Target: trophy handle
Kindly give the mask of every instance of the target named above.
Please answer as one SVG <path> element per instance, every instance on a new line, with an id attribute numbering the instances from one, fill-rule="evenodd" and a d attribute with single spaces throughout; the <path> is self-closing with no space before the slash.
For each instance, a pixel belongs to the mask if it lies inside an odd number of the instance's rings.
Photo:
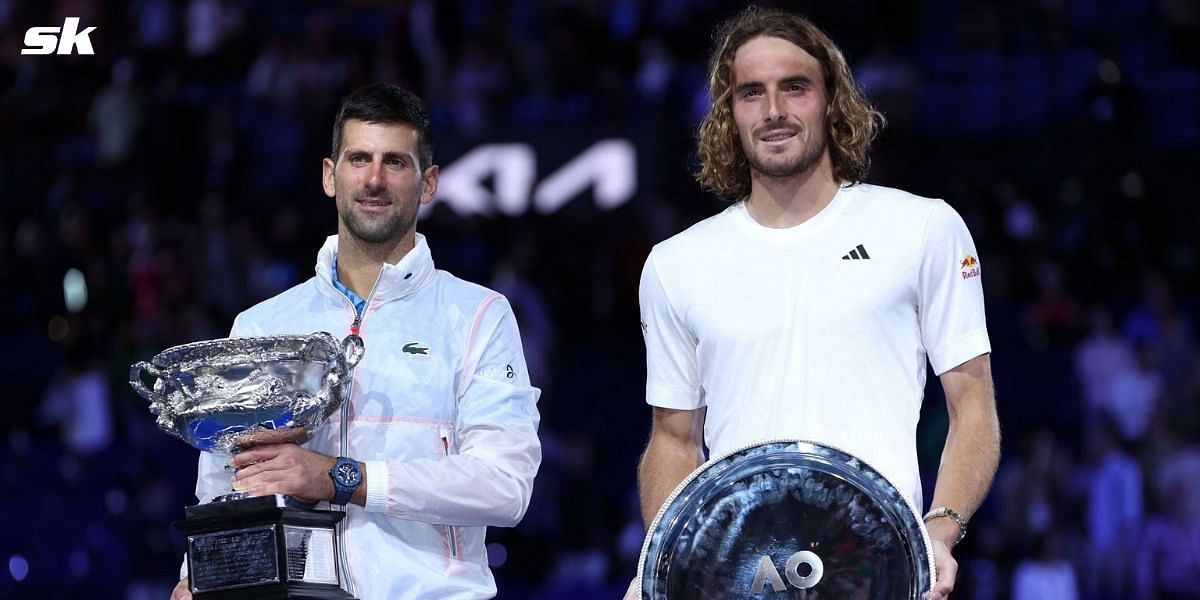
<path id="1" fill-rule="evenodd" d="M 364 343 L 361 337 L 355 334 L 349 334 L 341 343 L 341 349 L 347 370 L 353 369 L 361 359 L 365 351 Z"/>
<path id="2" fill-rule="evenodd" d="M 144 361 L 140 361 L 131 366 L 129 376 L 129 382 L 134 391 L 146 400 L 152 403 L 160 403 L 166 401 L 163 397 L 146 387 L 142 378 L 143 372 L 148 373 L 156 378 L 162 379 L 166 379 L 166 374 L 161 370 L 149 363 Z"/>

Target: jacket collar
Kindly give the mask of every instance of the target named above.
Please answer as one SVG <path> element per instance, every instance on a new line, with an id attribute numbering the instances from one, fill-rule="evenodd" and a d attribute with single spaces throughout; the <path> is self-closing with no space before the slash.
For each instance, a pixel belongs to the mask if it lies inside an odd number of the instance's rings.
<path id="1" fill-rule="evenodd" d="M 384 302 L 405 297 L 423 287 L 432 280 L 436 273 L 429 247 L 423 234 L 415 233 L 415 247 L 395 264 L 384 264 L 371 296 L 367 298 L 368 306 L 374 302 Z M 325 293 L 340 298 L 346 297 L 333 286 L 332 280 L 334 260 L 337 254 L 338 244 L 337 235 L 330 235 L 319 251 L 315 268 L 317 285 Z"/>

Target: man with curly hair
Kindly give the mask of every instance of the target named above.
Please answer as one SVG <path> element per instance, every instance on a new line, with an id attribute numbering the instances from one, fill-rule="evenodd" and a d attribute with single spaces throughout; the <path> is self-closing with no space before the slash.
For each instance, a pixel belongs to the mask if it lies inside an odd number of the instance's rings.
<path id="1" fill-rule="evenodd" d="M 978 254 L 962 218 L 944 202 L 861 182 L 869 168 L 868 147 L 884 121 L 862 96 L 840 51 L 824 33 L 803 17 L 783 11 L 749 8 L 723 24 L 708 68 L 712 105 L 699 130 L 700 184 L 733 203 L 724 211 L 655 246 L 643 269 L 639 299 L 648 360 L 647 401 L 654 410 L 651 437 L 638 469 L 643 517 L 649 524 L 673 489 L 706 458 L 769 438 L 802 438 L 843 449 L 873 465 L 918 507 L 923 506 L 915 439 L 929 360 L 945 391 L 950 423 L 927 522 L 938 572 L 931 598 L 946 598 L 953 588 L 958 566 L 951 553 L 990 486 L 999 458 L 999 427 L 994 401 Z"/>

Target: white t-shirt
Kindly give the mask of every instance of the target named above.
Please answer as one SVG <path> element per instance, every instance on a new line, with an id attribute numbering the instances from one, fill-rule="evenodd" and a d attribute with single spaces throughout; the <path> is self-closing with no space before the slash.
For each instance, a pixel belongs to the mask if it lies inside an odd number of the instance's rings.
<path id="1" fill-rule="evenodd" d="M 647 403 L 676 410 L 707 407 L 704 441 L 713 457 L 766 438 L 795 437 L 823 443 L 851 453 L 879 470 L 920 508 L 922 504 L 915 435 L 926 377 L 926 356 L 938 375 L 990 350 L 976 248 L 963 221 L 946 203 L 883 187 L 863 184 L 842 187 L 827 208 L 801 225 L 785 229 L 764 228 L 752 219 L 742 201 L 655 246 L 647 260 L 640 287 L 641 316 L 648 361 Z"/>

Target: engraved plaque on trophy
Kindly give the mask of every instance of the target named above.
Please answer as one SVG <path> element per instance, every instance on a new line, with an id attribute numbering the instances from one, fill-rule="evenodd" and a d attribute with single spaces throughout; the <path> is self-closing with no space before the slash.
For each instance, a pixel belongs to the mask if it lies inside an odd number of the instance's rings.
<path id="1" fill-rule="evenodd" d="M 800 440 L 768 440 L 708 461 L 684 480 L 668 499 L 650 527 L 637 571 L 643 600 L 791 598 L 824 599 L 919 600 L 930 590 L 934 577 L 932 551 L 927 532 L 912 502 L 867 463 L 838 449 Z"/>
<path id="2" fill-rule="evenodd" d="M 198 342 L 166 349 L 150 360 L 132 365 L 129 380 L 134 390 L 149 402 L 158 427 L 202 451 L 228 455 L 259 444 L 285 442 L 302 443 L 338 409 L 348 393 L 352 369 L 364 353 L 361 339 L 351 335 L 340 343 L 328 333 L 306 335 L 231 338 Z M 230 493 L 207 503 L 186 507 L 184 519 L 173 524 L 187 537 L 189 586 L 196 599 L 269 598 L 349 599 L 339 566 L 339 541 L 335 528 L 346 513 L 305 507 L 283 495 L 248 497 L 243 493 Z"/>

